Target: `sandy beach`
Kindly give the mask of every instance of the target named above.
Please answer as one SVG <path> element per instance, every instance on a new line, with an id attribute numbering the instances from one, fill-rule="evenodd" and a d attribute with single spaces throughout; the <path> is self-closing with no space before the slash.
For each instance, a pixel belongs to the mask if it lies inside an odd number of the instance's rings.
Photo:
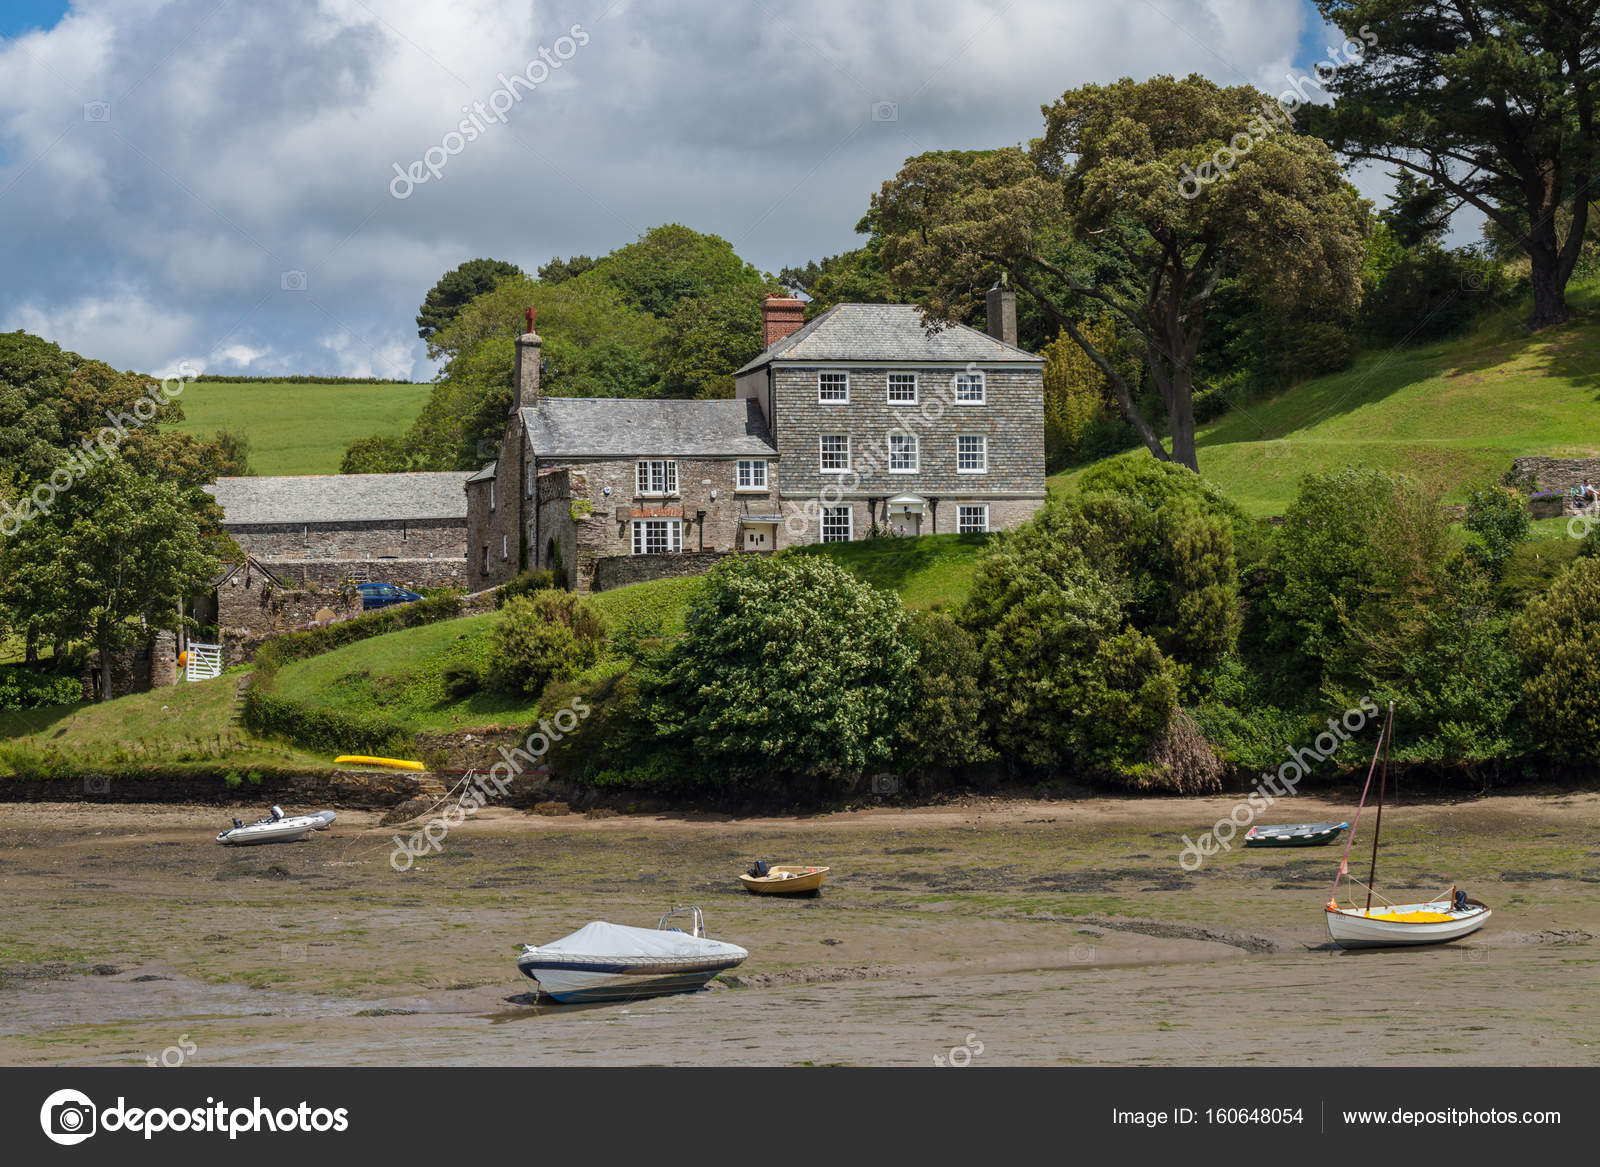
<path id="1" fill-rule="evenodd" d="M 1431 896 L 1457 884 L 1495 909 L 1489 926 L 1463 943 L 1412 951 L 1343 953 L 1329 946 L 1321 918 L 1341 849 L 1231 850 L 1188 872 L 1177 861 L 1184 842 L 1229 813 L 1234 798 L 988 801 L 786 818 L 539 815 L 489 808 L 450 832 L 441 849 L 402 874 L 389 863 L 397 829 L 354 810 L 305 842 L 231 850 L 212 841 L 231 813 L 254 819 L 260 807 L 0 805 L 0 1064 L 333 1065 L 671 1064 L 1028 1065 L 1579 1065 L 1600 1063 L 1600 1012 L 1593 1006 L 1600 937 L 1600 794 L 1551 794 L 1416 801 L 1385 810 L 1380 889 L 1395 899 Z M 702 905 L 711 935 L 748 947 L 751 959 L 703 993 L 624 1004 L 536 1007 L 514 964 L 517 944 L 552 940 L 595 918 L 650 927 L 670 906 Z M 735 876 L 755 859 L 831 864 L 835 874 L 818 899 L 751 898 Z M 1307 796 L 1263 822 L 1344 820 L 1351 807 Z"/>

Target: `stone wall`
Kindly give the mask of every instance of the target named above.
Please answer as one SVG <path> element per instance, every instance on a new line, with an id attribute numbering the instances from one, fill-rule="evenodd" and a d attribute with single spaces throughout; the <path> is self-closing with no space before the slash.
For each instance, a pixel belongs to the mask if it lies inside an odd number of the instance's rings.
<path id="1" fill-rule="evenodd" d="M 592 580 L 592 591 L 601 592 L 630 584 L 660 579 L 698 575 L 707 571 L 719 560 L 733 554 L 771 554 L 760 552 L 707 551 L 672 554 L 660 554 L 613 556 L 598 560 L 595 565 Z"/>
<path id="2" fill-rule="evenodd" d="M 120 697 L 157 688 L 175 686 L 178 682 L 177 655 L 177 639 L 174 633 L 164 630 L 156 633 L 145 644 L 113 649 L 111 656 L 111 698 Z M 100 680 L 100 655 L 97 651 L 89 655 L 80 677 L 84 701 L 97 700 Z"/>
<path id="3" fill-rule="evenodd" d="M 333 807 L 369 809 L 390 807 L 433 790 L 433 779 L 414 773 L 332 771 L 308 774 L 264 772 L 259 781 L 229 788 L 219 777 L 198 778 L 193 772 L 103 777 L 87 772 L 70 778 L 48 779 L 8 779 L 0 783 L 0 802 L 69 801 L 123 803 L 150 802 L 184 802 L 249 808 L 249 813 L 237 814 L 248 822 L 264 816 L 271 805 L 282 804 L 288 813 Z M 219 816 L 217 831 L 228 827 L 227 816 Z"/>
<path id="4" fill-rule="evenodd" d="M 465 588 L 467 583 L 467 561 L 462 558 L 410 558 L 355 560 L 294 558 L 290 559 L 261 559 L 262 564 L 287 583 L 335 589 L 346 579 L 354 579 L 357 583 L 386 582 L 408 589 L 435 588 Z"/>
<path id="5" fill-rule="evenodd" d="M 1517 479 L 1534 479 L 1538 490 L 1568 493 L 1585 479 L 1600 486 L 1600 459 L 1583 459 L 1530 456 L 1513 459 L 1512 476 Z"/>
<path id="6" fill-rule="evenodd" d="M 362 560 L 372 558 L 465 558 L 468 521 L 463 518 L 400 522 L 372 521 L 331 522 L 312 524 L 226 524 L 226 529 L 244 551 L 265 561 L 298 558 L 345 560 Z"/>
<path id="7" fill-rule="evenodd" d="M 533 558 L 527 552 L 527 527 L 532 524 L 532 507 L 528 505 L 529 480 L 525 470 L 525 440 L 520 411 L 512 410 L 498 450 L 495 478 L 471 483 L 467 487 L 468 513 L 467 588 L 474 592 L 509 582 Z"/>
<path id="8" fill-rule="evenodd" d="M 217 588 L 219 634 L 226 667 L 252 660 L 261 643 L 274 636 L 313 624 L 349 619 L 362 614 L 362 603 L 359 596 L 343 598 L 333 589 L 288 589 L 273 587 L 255 573 L 239 572 Z"/>

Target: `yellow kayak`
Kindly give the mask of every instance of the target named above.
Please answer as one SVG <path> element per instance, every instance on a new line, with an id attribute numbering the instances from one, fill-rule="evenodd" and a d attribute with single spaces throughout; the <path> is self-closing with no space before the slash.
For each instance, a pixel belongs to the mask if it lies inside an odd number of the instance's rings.
<path id="1" fill-rule="evenodd" d="M 426 766 L 420 762 L 379 757 L 354 755 L 343 755 L 334 759 L 335 764 L 347 764 L 363 766 L 373 766 L 400 769 L 414 771 L 426 771 Z"/>

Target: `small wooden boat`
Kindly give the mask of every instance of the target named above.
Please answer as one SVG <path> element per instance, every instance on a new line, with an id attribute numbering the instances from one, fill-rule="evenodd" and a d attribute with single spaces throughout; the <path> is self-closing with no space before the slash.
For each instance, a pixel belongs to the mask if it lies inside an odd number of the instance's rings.
<path id="1" fill-rule="evenodd" d="M 663 916 L 654 930 L 596 921 L 563 938 L 542 946 L 524 945 L 517 963 L 520 972 L 534 980 L 542 993 L 564 1003 L 634 999 L 693 991 L 704 987 L 715 976 L 744 962 L 749 952 L 740 946 L 707 938 L 700 908 L 675 908 Z M 668 926 L 669 919 L 687 913 L 692 914 L 692 933 Z"/>
<path id="2" fill-rule="evenodd" d="M 1395 905 L 1374 890 L 1387 772 L 1387 763 L 1393 734 L 1394 704 L 1390 703 L 1388 717 L 1379 738 L 1354 823 L 1358 827 L 1374 773 L 1381 762 L 1373 845 L 1364 906 L 1341 907 L 1338 901 L 1339 882 L 1348 877 L 1352 884 L 1362 883 L 1349 873 L 1349 857 L 1356 830 L 1352 828 L 1324 915 L 1328 934 L 1337 945 L 1346 949 L 1424 945 L 1451 941 L 1479 930 L 1493 914 L 1483 902 L 1468 897 L 1465 892 L 1453 887 L 1439 900 Z M 1377 908 L 1372 905 L 1374 896 L 1383 901 Z"/>
<path id="3" fill-rule="evenodd" d="M 758 864 L 758 868 L 764 868 L 764 873 L 758 874 L 755 868 L 739 877 L 746 890 L 755 894 L 813 894 L 818 892 L 831 869 L 826 866 L 787 865 L 772 865 Z"/>
<path id="4" fill-rule="evenodd" d="M 1295 847 L 1325 845 L 1334 842 L 1342 831 L 1348 828 L 1348 822 L 1334 824 L 1330 823 L 1299 824 L 1276 826 L 1252 826 L 1244 838 L 1244 845 L 1248 847 Z"/>
<path id="5" fill-rule="evenodd" d="M 354 755 L 341 755 L 334 759 L 335 764 L 343 764 L 400 769 L 412 771 L 425 771 L 426 767 L 423 763 L 409 760 L 399 760 L 381 757 Z"/>

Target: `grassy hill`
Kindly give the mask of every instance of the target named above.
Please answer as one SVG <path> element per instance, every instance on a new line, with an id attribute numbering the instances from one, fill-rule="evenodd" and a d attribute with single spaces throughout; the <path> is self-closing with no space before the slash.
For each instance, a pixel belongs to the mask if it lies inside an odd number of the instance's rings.
<path id="1" fill-rule="evenodd" d="M 126 696 L 109 702 L 0 714 L 0 774 L 61 770 L 71 776 L 89 771 L 130 772 L 156 764 L 166 772 L 190 771 L 200 776 L 255 769 L 323 769 L 327 764 L 303 752 L 255 737 L 232 721 L 239 675 L 231 674 L 210 680 Z"/>
<path id="2" fill-rule="evenodd" d="M 187 386 L 180 400 L 187 419 L 175 428 L 209 440 L 222 426 L 243 433 L 251 444 L 251 468 L 257 475 L 300 475 L 337 473 L 346 447 L 354 440 L 376 434 L 398 436 L 408 428 L 420 412 L 433 386 L 425 384 L 326 384 L 294 381 L 235 383 L 198 381 Z"/>
<path id="3" fill-rule="evenodd" d="M 939 535 L 874 539 L 845 543 L 816 544 L 802 548 L 799 553 L 825 555 L 869 583 L 898 593 L 908 608 L 945 608 L 958 604 L 967 594 L 976 561 L 989 537 L 984 535 Z"/>
<path id="4" fill-rule="evenodd" d="M 1303 382 L 1269 400 L 1240 406 L 1200 429 L 1199 470 L 1253 515 L 1282 513 L 1304 475 L 1353 464 L 1409 473 L 1440 488 L 1447 501 L 1462 502 L 1470 482 L 1504 474 L 1515 456 L 1539 454 L 1579 457 L 1600 455 L 1600 314 L 1533 337 L 1520 332 L 1516 323 L 1526 310 L 1508 310 L 1491 315 L 1466 335 L 1418 347 L 1366 353 L 1349 370 Z M 1571 287 L 1568 300 L 1579 310 L 1600 308 L 1600 281 Z M 1076 470 L 1052 477 L 1053 488 L 1070 489 Z"/>

